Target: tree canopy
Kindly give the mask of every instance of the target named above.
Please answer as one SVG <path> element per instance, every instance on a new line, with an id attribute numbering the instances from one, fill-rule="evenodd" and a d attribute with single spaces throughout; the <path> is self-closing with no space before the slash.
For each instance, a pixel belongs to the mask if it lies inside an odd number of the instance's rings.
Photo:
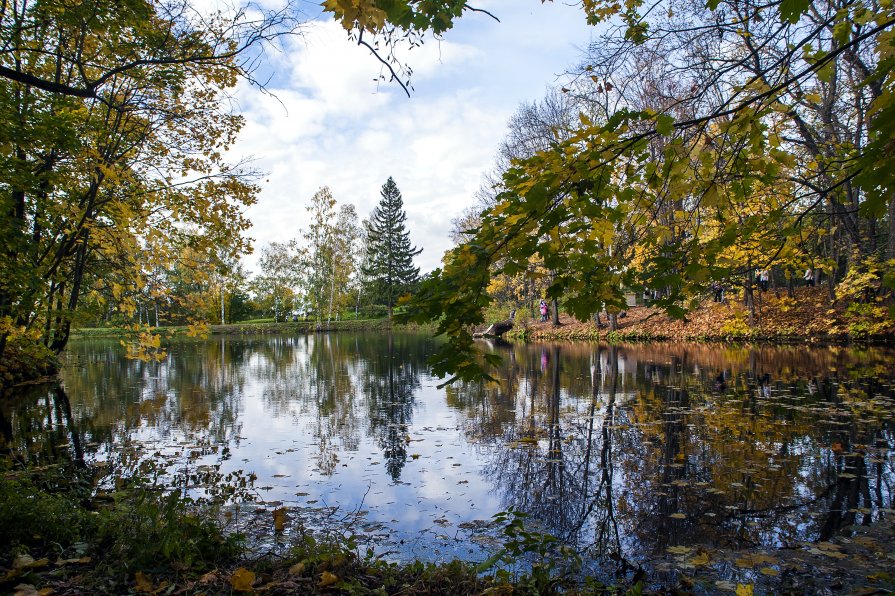
<path id="1" fill-rule="evenodd" d="M 587 57 L 561 92 L 578 101 L 578 123 L 547 146 L 513 161 L 503 172 L 492 204 L 481 214 L 475 231 L 451 253 L 411 304 L 411 320 L 438 322 L 438 330 L 450 339 L 435 360 L 435 372 L 467 378 L 483 375 L 488 367 L 472 355 L 471 326 L 481 322 L 492 275 L 522 272 L 533 257 L 554 273 L 547 293 L 583 319 L 604 308 L 623 309 L 625 289 L 654 290 L 669 313 L 682 317 L 713 281 L 741 280 L 748 293 L 755 268 L 777 264 L 818 269 L 835 282 L 848 272 L 895 257 L 895 196 L 892 175 L 893 4 L 799 0 L 768 4 L 737 0 L 714 0 L 705 8 L 677 0 L 658 4 L 583 2 L 590 22 L 608 21 L 608 32 L 591 46 Z M 892 267 L 883 267 L 883 280 L 892 285 Z"/>
<path id="2" fill-rule="evenodd" d="M 295 30 L 290 9 L 272 13 L 242 10 L 231 13 L 203 14 L 187 2 L 50 2 L 4 2 L 0 10 L 0 112 L 4 123 L 0 140 L 0 355 L 10 335 L 34 337 L 56 352 L 65 346 L 72 323 L 85 299 L 97 304 L 112 300 L 131 312 L 148 285 L 156 295 L 161 292 L 159 271 L 178 265 L 199 272 L 214 272 L 221 263 L 249 250 L 244 209 L 255 201 L 254 174 L 239 164 L 228 163 L 223 156 L 244 122 L 224 99 L 240 77 L 251 80 L 257 44 Z"/>

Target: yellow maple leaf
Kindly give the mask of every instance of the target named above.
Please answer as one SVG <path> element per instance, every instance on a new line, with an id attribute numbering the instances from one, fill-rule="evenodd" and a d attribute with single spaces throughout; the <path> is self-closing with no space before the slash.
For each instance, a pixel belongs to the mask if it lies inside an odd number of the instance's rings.
<path id="1" fill-rule="evenodd" d="M 233 572 L 230 578 L 230 583 L 233 589 L 240 592 L 247 592 L 252 591 L 252 585 L 255 580 L 255 573 L 244 568 L 240 568 Z"/>
<path id="2" fill-rule="evenodd" d="M 735 595 L 738 596 L 753 596 L 754 588 L 753 584 L 737 584 Z"/>
<path id="3" fill-rule="evenodd" d="M 324 571 L 321 575 L 320 579 L 318 583 L 318 587 L 326 587 L 334 584 L 338 582 L 339 578 L 334 574 L 327 571 Z"/>

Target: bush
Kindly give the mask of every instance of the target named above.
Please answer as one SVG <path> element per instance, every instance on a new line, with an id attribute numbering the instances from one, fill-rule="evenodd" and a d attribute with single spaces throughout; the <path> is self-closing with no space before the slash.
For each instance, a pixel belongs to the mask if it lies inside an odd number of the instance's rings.
<path id="1" fill-rule="evenodd" d="M 33 472 L 6 473 L 0 480 L 0 524 L 5 538 L 0 544 L 0 555 L 6 561 L 22 553 L 37 559 L 44 557 L 52 559 L 89 555 L 92 567 L 82 581 L 86 585 L 94 585 L 101 591 L 123 592 L 136 571 L 150 571 L 155 575 L 197 574 L 235 561 L 242 552 L 241 539 L 223 534 L 212 511 L 199 510 L 193 502 L 176 491 L 166 494 L 143 485 L 101 497 L 92 496 L 92 471 L 87 469 L 66 470 L 56 465 Z"/>

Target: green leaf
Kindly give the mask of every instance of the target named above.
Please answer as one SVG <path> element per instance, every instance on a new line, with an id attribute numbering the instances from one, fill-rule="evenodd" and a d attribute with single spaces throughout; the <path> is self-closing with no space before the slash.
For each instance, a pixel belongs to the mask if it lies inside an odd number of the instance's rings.
<path id="1" fill-rule="evenodd" d="M 656 131 L 663 136 L 670 136 L 673 132 L 674 118 L 666 114 L 661 114 L 656 117 Z"/>
<path id="2" fill-rule="evenodd" d="M 780 7 L 780 11 L 781 21 L 793 24 L 797 23 L 802 14 L 803 14 L 807 11 L 809 4 L 809 0 L 782 0 Z"/>

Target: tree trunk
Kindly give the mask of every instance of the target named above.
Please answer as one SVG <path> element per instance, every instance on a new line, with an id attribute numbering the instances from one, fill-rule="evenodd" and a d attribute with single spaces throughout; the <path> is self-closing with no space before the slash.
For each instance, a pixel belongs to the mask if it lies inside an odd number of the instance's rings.
<path id="1" fill-rule="evenodd" d="M 558 308 L 558 299 L 553 299 L 551 304 L 552 312 L 552 325 L 556 326 L 560 325 L 559 315 Z"/>
<path id="2" fill-rule="evenodd" d="M 748 314 L 748 324 L 750 328 L 754 327 L 756 318 L 755 315 L 755 302 L 754 297 L 753 282 L 752 277 L 753 273 L 750 269 L 745 282 L 744 291 L 744 305 L 746 306 Z"/>
<path id="3" fill-rule="evenodd" d="M 889 201 L 888 208 L 888 232 L 887 255 L 887 259 L 895 259 L 895 194 L 893 194 Z"/>

